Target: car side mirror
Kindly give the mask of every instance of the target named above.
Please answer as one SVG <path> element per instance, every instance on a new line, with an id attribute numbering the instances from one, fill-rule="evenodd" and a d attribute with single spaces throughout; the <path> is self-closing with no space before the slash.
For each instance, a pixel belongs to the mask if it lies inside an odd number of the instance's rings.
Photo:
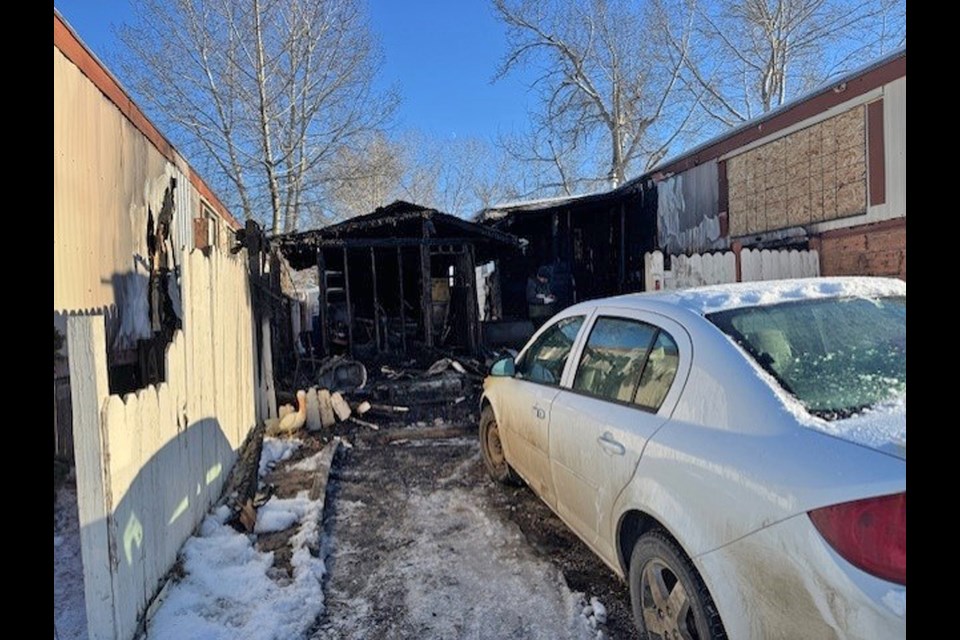
<path id="1" fill-rule="evenodd" d="M 515 374 L 515 364 L 513 358 L 509 357 L 505 357 L 495 362 L 490 369 L 490 375 L 497 377 L 513 377 Z"/>

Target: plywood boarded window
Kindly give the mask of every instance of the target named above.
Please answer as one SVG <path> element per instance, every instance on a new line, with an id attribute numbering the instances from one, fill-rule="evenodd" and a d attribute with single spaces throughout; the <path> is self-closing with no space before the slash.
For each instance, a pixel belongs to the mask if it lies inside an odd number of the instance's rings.
<path id="1" fill-rule="evenodd" d="M 861 106 L 731 158 L 727 162 L 727 173 L 730 235 L 735 237 L 773 230 L 806 225 L 865 213 L 867 203 L 865 107 Z"/>

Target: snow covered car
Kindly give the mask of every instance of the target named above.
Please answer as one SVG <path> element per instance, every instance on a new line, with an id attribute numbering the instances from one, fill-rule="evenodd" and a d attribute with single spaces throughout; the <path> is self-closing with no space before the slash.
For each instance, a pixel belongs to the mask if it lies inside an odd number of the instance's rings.
<path id="1" fill-rule="evenodd" d="M 610 568 L 629 583 L 635 623 L 649 638 L 904 638 L 906 634 L 906 283 L 883 278 L 818 278 L 802 280 L 746 283 L 615 297 L 576 304 L 548 320 L 516 357 L 495 362 L 484 384 L 480 423 L 482 454 L 492 478 L 504 482 L 523 480 Z"/>

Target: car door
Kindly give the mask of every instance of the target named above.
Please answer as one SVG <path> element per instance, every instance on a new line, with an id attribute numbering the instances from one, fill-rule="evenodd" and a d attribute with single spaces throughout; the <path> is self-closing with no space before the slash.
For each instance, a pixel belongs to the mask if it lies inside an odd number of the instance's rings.
<path id="1" fill-rule="evenodd" d="M 601 308 L 594 315 L 575 354 L 576 365 L 570 364 L 568 377 L 552 403 L 549 450 L 551 472 L 557 497 L 557 512 L 602 555 L 615 560 L 616 552 L 609 532 L 615 500 L 633 475 L 648 439 L 669 419 L 689 370 L 691 351 L 689 336 L 679 324 L 659 314 L 616 308 Z"/>
<path id="2" fill-rule="evenodd" d="M 555 498 L 547 454 L 549 445 L 548 436 L 552 403 L 560 389 L 569 356 L 573 350 L 579 333 L 586 319 L 586 314 L 563 317 L 540 333 L 518 357 L 515 366 L 516 372 L 513 380 L 505 387 L 500 399 L 501 417 L 501 436 L 508 461 L 527 483 L 551 506 L 555 506 Z"/>

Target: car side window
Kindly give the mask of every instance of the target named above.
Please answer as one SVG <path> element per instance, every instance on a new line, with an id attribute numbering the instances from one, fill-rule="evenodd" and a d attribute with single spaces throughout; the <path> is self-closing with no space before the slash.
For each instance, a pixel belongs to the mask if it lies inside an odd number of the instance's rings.
<path id="1" fill-rule="evenodd" d="M 632 402 L 649 352 L 657 334 L 657 328 L 641 322 L 623 318 L 599 317 L 594 325 L 584 349 L 574 382 L 574 390 L 621 402 Z"/>
<path id="2" fill-rule="evenodd" d="M 654 411 L 658 410 L 669 391 L 677 372 L 679 361 L 678 349 L 675 341 L 666 331 L 659 330 L 644 367 L 634 400 L 636 404 Z"/>
<path id="3" fill-rule="evenodd" d="M 551 385 L 559 385 L 564 367 L 577 335 L 583 323 L 585 316 L 574 316 L 560 320 L 541 335 L 516 364 L 516 378 Z"/>

